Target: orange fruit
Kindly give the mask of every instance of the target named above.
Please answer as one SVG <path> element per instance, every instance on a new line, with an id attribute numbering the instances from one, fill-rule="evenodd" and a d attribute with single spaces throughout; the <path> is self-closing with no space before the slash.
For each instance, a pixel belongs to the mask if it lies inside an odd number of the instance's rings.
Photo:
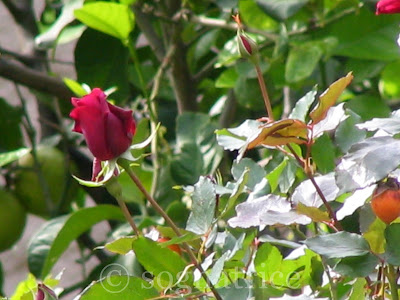
<path id="1" fill-rule="evenodd" d="M 169 249 L 179 254 L 179 255 L 181 254 L 181 250 L 179 246 L 177 244 L 173 244 L 166 247 L 170 248 Z M 169 238 L 161 237 L 156 241 L 161 243 L 166 242 L 170 240 Z"/>
<path id="2" fill-rule="evenodd" d="M 389 178 L 387 182 L 382 184 L 378 184 L 378 186 L 375 190 L 372 197 L 371 204 L 372 209 L 376 216 L 388 225 L 394 220 L 400 216 L 400 194 L 399 183 L 395 179 Z"/>

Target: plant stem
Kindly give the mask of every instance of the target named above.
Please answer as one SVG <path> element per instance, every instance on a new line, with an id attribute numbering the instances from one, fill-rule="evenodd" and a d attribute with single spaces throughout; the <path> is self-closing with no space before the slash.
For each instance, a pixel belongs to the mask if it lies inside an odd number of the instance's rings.
<path id="1" fill-rule="evenodd" d="M 337 220 L 336 215 L 332 209 L 320 188 L 314 177 L 311 173 L 306 170 L 307 167 L 303 160 L 299 157 L 290 144 L 287 145 L 288 148 L 299 163 L 303 168 L 307 176 L 310 180 L 314 186 L 323 203 L 327 210 L 330 217 L 334 224 L 333 223 L 333 228 L 337 231 L 342 231 L 343 229 L 339 221 Z"/>
<path id="2" fill-rule="evenodd" d="M 267 111 L 268 117 L 272 123 L 273 119 L 274 121 L 272 109 L 266 86 L 265 83 L 262 72 L 259 65 L 257 64 L 255 64 L 255 68 L 257 73 L 257 76 L 260 87 L 262 94 L 265 106 Z"/>
<path id="3" fill-rule="evenodd" d="M 391 293 L 392 297 L 392 300 L 399 300 L 398 292 L 397 275 L 394 266 L 390 264 L 389 263 L 387 267 L 388 273 L 387 271 L 387 276 L 389 283 Z"/>
<path id="4" fill-rule="evenodd" d="M 140 231 L 136 225 L 130 213 L 126 204 L 123 200 L 122 193 L 122 188 L 121 186 L 115 177 L 112 177 L 105 185 L 105 186 L 107 190 L 117 201 L 117 202 L 123 213 L 125 218 L 130 225 L 133 230 L 133 231 L 137 236 L 141 236 L 141 232 Z"/>
<path id="5" fill-rule="evenodd" d="M 141 236 L 141 232 L 140 231 L 136 225 L 127 207 L 125 202 L 123 200 L 116 198 L 117 201 L 126 219 L 130 225 L 137 236 Z"/>
<path id="6" fill-rule="evenodd" d="M 178 237 L 182 236 L 180 230 L 159 204 L 157 202 L 148 192 L 144 187 L 140 180 L 132 170 L 129 165 L 129 161 L 122 159 L 118 160 L 118 162 L 125 170 L 135 184 L 138 188 L 143 194 L 157 212 L 161 215 Z M 203 278 L 206 282 L 217 300 L 222 300 L 222 299 L 218 292 L 197 260 L 195 255 L 189 245 L 185 242 L 183 242 L 182 245 L 187 252 L 191 260 L 195 265 L 198 270 L 200 271 Z"/>

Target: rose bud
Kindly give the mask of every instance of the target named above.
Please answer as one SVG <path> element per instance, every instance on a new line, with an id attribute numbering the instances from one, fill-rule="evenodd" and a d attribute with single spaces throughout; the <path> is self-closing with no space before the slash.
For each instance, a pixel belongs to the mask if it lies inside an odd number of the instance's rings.
<path id="1" fill-rule="evenodd" d="M 239 53 L 240 53 L 241 57 L 249 59 L 255 64 L 259 63 L 258 62 L 258 47 L 257 43 L 246 34 L 245 33 L 240 18 L 238 14 L 232 16 L 234 20 L 237 24 L 238 25 L 237 36 L 237 41 Z"/>
<path id="2" fill-rule="evenodd" d="M 69 116 L 76 121 L 73 131 L 83 134 L 89 149 L 95 157 L 94 162 L 92 181 L 96 178 L 101 169 L 101 161 L 105 161 L 117 158 L 127 150 L 131 145 L 133 136 L 135 133 L 136 127 L 131 110 L 126 110 L 108 103 L 106 99 L 106 95 L 100 88 L 94 88 L 91 93 L 81 98 L 72 98 L 71 101 L 74 107 Z"/>
<path id="3" fill-rule="evenodd" d="M 377 15 L 382 14 L 387 14 L 400 13 L 400 1 L 398 0 L 380 0 L 382 1 L 378 1 L 376 8 L 376 13 Z"/>

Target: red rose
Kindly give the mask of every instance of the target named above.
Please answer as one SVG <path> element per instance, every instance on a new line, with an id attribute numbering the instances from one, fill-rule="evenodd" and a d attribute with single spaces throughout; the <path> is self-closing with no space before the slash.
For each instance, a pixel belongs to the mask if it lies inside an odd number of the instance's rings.
<path id="1" fill-rule="evenodd" d="M 100 88 L 94 88 L 91 93 L 81 98 L 72 98 L 71 101 L 74 107 L 69 116 L 76 121 L 73 131 L 83 134 L 90 150 L 95 158 L 95 169 L 97 163 L 115 158 L 119 156 L 127 150 L 131 144 L 136 127 L 131 110 L 125 110 L 107 102 L 105 93 Z"/>
<path id="2" fill-rule="evenodd" d="M 400 0 L 381 0 L 377 3 L 376 10 L 376 14 L 385 14 L 400 13 Z"/>

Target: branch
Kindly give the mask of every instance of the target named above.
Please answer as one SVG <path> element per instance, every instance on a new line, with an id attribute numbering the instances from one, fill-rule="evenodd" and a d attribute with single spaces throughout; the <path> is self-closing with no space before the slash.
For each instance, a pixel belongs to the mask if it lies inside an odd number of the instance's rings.
<path id="1" fill-rule="evenodd" d="M 6 79 L 13 81 L 18 84 L 21 84 L 33 89 L 50 94 L 62 99 L 68 99 L 74 96 L 74 95 L 65 85 L 61 80 L 54 77 L 51 77 L 39 71 L 36 71 L 30 68 L 22 66 L 14 62 L 5 59 L 0 57 L 0 76 Z"/>

